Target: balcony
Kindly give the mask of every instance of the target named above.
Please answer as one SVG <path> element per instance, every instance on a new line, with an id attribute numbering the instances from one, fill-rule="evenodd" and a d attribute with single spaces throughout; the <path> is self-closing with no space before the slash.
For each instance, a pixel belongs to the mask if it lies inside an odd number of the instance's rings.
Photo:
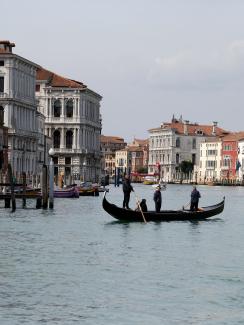
<path id="1" fill-rule="evenodd" d="M 221 169 L 222 170 L 226 171 L 231 169 L 231 167 L 229 166 L 222 166 Z"/>
<path id="2" fill-rule="evenodd" d="M 72 154 L 77 153 L 81 154 L 79 153 L 82 153 L 82 150 L 80 149 L 64 148 L 53 148 L 55 153 L 55 154 L 59 154 L 63 153 L 66 154 L 70 153 Z"/>
<path id="3" fill-rule="evenodd" d="M 0 92 L 0 98 L 7 98 L 10 96 L 6 93 Z"/>

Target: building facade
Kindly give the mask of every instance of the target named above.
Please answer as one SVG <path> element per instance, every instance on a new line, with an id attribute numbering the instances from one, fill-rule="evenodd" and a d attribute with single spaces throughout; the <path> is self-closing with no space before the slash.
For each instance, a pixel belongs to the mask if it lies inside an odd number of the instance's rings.
<path id="1" fill-rule="evenodd" d="M 237 173 L 239 181 L 242 181 L 240 182 L 244 183 L 244 135 L 242 139 L 241 137 L 238 142 L 238 155 L 237 168 Z"/>
<path id="2" fill-rule="evenodd" d="M 132 161 L 131 152 L 128 147 L 125 147 L 124 149 L 116 151 L 115 161 L 116 175 L 121 175 L 130 174 L 131 172 L 132 164 L 131 166 Z"/>
<path id="3" fill-rule="evenodd" d="M 12 48 L 16 45 L 7 41 L 0 41 L 0 110 L 4 110 L 4 124 L 8 129 L 8 159 L 12 166 L 13 174 L 18 178 L 24 171 L 29 176 L 35 175 L 37 172 L 37 158 L 38 136 L 36 119 L 37 109 L 35 94 L 36 71 L 39 66 L 28 60 L 13 53 Z"/>
<path id="4" fill-rule="evenodd" d="M 242 139 L 244 139 L 244 132 L 234 132 L 236 133 L 231 133 L 228 135 L 222 138 L 222 162 L 221 179 L 226 181 L 228 182 L 232 181 L 231 182 L 239 180 L 242 180 L 242 162 L 243 156 Z"/>
<path id="5" fill-rule="evenodd" d="M 101 176 L 101 161 L 100 146 L 101 124 L 100 106 L 101 96 L 88 88 L 83 83 L 66 78 L 60 76 L 42 68 L 37 69 L 36 92 L 36 96 L 39 102 L 38 109 L 45 117 L 45 134 L 52 139 L 52 146 L 55 152 L 54 161 L 56 179 L 62 179 L 63 184 L 69 184 L 77 180 L 81 180 L 98 182 Z"/>
<path id="6" fill-rule="evenodd" d="M 127 147 L 131 154 L 131 173 L 147 173 L 148 169 L 148 139 L 144 140 L 135 138 Z"/>
<path id="7" fill-rule="evenodd" d="M 222 141 L 221 139 L 217 139 L 214 141 L 205 141 L 200 144 L 200 160 L 198 169 L 196 169 L 196 182 L 205 184 L 220 180 L 221 178 L 222 156 Z"/>
<path id="8" fill-rule="evenodd" d="M 126 144 L 126 143 L 123 138 L 114 136 L 109 136 L 101 135 L 100 139 L 101 143 L 101 152 L 102 156 L 101 163 L 101 169 L 103 173 L 103 176 L 109 175 L 110 178 L 113 178 L 115 174 L 116 158 L 115 159 L 116 153 L 116 151 L 120 150 L 125 148 Z"/>
<path id="9" fill-rule="evenodd" d="M 178 121 L 174 116 L 170 123 L 162 123 L 160 127 L 149 130 L 150 135 L 149 140 L 149 153 L 148 172 L 152 174 L 160 172 L 160 178 L 167 182 L 174 181 L 180 177 L 179 173 L 180 164 L 184 161 L 190 162 L 194 167 L 194 171 L 199 165 L 200 144 L 207 140 L 213 140 L 222 135 L 228 133 L 217 126 L 216 122 L 211 125 L 201 125 L 197 123 L 189 123 L 189 121 L 183 121 L 181 117 Z"/>

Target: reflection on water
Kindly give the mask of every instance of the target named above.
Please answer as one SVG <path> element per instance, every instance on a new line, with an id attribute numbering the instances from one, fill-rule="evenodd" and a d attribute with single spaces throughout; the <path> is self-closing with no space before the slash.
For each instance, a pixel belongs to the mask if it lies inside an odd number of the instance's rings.
<path id="1" fill-rule="evenodd" d="M 241 324 L 244 318 L 244 296 L 243 285 L 244 281 L 243 242 L 244 221 L 242 216 L 244 188 L 212 187 L 198 186 L 202 196 L 201 205 L 210 205 L 220 201 L 225 194 L 226 204 L 224 212 L 219 216 L 199 222 L 125 223 L 114 220 L 102 210 L 102 197 L 82 197 L 76 200 L 55 200 L 55 211 L 46 211 L 31 209 L 19 209 L 13 214 L 3 209 L 0 210 L 0 325 L 27 324 L 117 324 Z M 189 200 L 191 186 L 180 186 L 170 185 L 163 193 L 163 209 L 177 209 Z M 152 187 L 135 184 L 137 196 L 146 198 L 149 209 L 154 209 Z M 122 188 L 111 187 L 108 196 L 109 201 L 122 206 Z M 130 206 L 136 206 L 135 198 L 132 194 Z"/>

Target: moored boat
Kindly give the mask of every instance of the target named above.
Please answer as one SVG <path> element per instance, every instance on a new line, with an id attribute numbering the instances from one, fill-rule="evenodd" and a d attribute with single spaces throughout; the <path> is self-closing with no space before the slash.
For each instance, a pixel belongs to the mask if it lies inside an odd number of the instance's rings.
<path id="1" fill-rule="evenodd" d="M 73 187 L 62 189 L 55 189 L 54 192 L 54 197 L 57 198 L 77 198 L 79 197 L 79 193 L 76 187 L 74 185 Z"/>
<path id="2" fill-rule="evenodd" d="M 79 196 L 99 196 L 98 184 L 94 184 L 90 182 L 83 182 L 76 188 L 78 188 Z"/>
<path id="3" fill-rule="evenodd" d="M 143 212 L 146 221 L 152 221 L 156 222 L 167 221 L 167 222 L 172 221 L 186 221 L 203 220 L 219 214 L 224 210 L 225 197 L 221 202 L 214 205 L 205 207 L 201 207 L 198 211 L 192 211 L 183 209 L 179 210 L 163 210 L 158 213 L 154 211 Z M 103 201 L 103 209 L 113 217 L 118 220 L 129 222 L 143 222 L 142 212 L 138 211 L 132 210 L 119 207 L 107 201 L 106 197 L 106 193 L 105 191 Z"/>

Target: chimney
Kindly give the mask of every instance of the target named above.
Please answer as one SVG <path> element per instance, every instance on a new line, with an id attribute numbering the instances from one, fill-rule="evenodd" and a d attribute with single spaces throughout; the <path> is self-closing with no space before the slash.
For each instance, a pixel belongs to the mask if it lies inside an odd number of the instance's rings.
<path id="1" fill-rule="evenodd" d="M 214 135 L 215 137 L 216 133 L 216 129 L 218 122 L 214 121 L 213 122 L 212 131 L 212 135 Z"/>
<path id="2" fill-rule="evenodd" d="M 15 44 L 14 43 L 10 43 L 10 41 L 6 40 L 0 40 L 0 50 L 3 50 L 5 52 L 12 53 L 12 47 L 15 47 Z"/>
<path id="3" fill-rule="evenodd" d="M 190 121 L 186 120 L 184 122 L 184 134 L 187 135 L 188 135 L 188 126 L 189 122 Z"/>

